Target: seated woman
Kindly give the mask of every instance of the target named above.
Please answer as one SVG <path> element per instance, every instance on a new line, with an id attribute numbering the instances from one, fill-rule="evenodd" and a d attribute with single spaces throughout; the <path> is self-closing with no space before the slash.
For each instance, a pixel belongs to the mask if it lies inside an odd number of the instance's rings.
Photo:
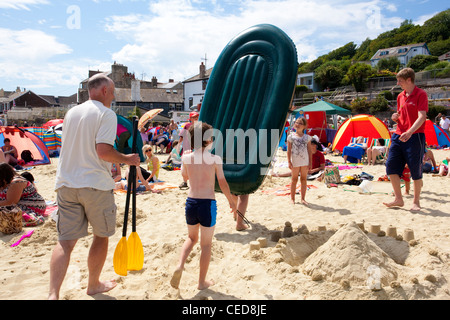
<path id="1" fill-rule="evenodd" d="M 151 191 L 154 193 L 159 193 L 161 192 L 157 190 L 153 190 L 153 185 L 150 185 L 147 180 L 145 180 L 140 169 L 138 168 L 137 167 L 136 174 L 136 191 L 139 192 L 147 191 Z M 115 190 L 127 190 L 128 186 L 129 168 L 129 166 L 125 174 L 126 179 L 121 180 L 115 183 Z"/>
<path id="2" fill-rule="evenodd" d="M 325 158 L 322 152 L 322 148 L 321 144 L 317 141 L 313 139 L 312 141 L 311 139 L 312 159 L 312 163 L 311 168 L 308 172 L 308 176 L 313 175 L 315 175 L 321 172 L 323 172 L 317 177 L 318 181 L 322 180 L 324 169 L 325 171 Z"/>
<path id="3" fill-rule="evenodd" d="M 423 164 L 422 168 L 424 173 L 428 173 L 432 172 L 434 173 L 438 172 L 438 167 L 435 160 L 433 152 L 429 149 L 428 150 L 427 146 L 426 144 L 423 160 Z"/>
<path id="4" fill-rule="evenodd" d="M 24 227 L 35 226 L 45 223 L 44 216 L 47 205 L 45 199 L 39 194 L 34 186 L 34 184 L 23 177 L 16 174 L 16 172 L 12 166 L 6 163 L 0 163 L 0 206 L 6 206 L 17 205 L 22 210 L 23 214 Z"/>
<path id="5" fill-rule="evenodd" d="M 5 158 L 5 162 L 13 166 L 15 166 L 17 164 L 18 160 L 18 152 L 16 148 L 12 145 L 10 144 L 10 140 L 9 138 L 5 138 L 4 141 L 4 146 L 0 148 L 3 152 Z"/>
<path id="6" fill-rule="evenodd" d="M 164 151 L 169 144 L 170 142 L 169 136 L 168 132 L 164 130 L 156 139 L 155 145 L 156 147 L 156 151 L 157 151 L 159 146 L 160 150 L 158 153 L 164 153 Z"/>
<path id="7" fill-rule="evenodd" d="M 146 177 L 145 175 L 144 177 L 147 182 L 153 182 L 157 180 L 159 175 L 160 166 L 160 162 L 158 158 L 153 154 L 153 150 L 151 146 L 149 145 L 144 145 L 142 149 L 143 153 L 145 156 L 145 161 L 147 164 L 147 168 L 148 172 L 151 172 L 150 176 Z"/>
<path id="8" fill-rule="evenodd" d="M 382 138 L 376 139 L 375 144 L 375 145 L 367 149 L 367 155 L 368 165 L 375 165 L 375 164 L 377 157 L 385 153 L 386 151 L 385 140 Z"/>
<path id="9" fill-rule="evenodd" d="M 348 146 L 344 147 L 343 152 L 344 163 L 347 163 L 347 160 L 352 163 L 356 163 L 360 162 L 367 148 L 367 144 L 365 143 L 364 142 L 364 137 L 361 136 L 357 137 L 357 138 L 355 143 L 350 143 Z"/>
<path id="10" fill-rule="evenodd" d="M 178 141 L 174 141 L 173 144 L 172 149 L 168 157 L 165 162 L 165 164 L 160 167 L 164 168 L 168 166 L 167 165 L 171 164 L 173 168 L 174 167 L 180 168 L 181 166 L 181 155 L 180 155 L 177 147 L 178 145 Z"/>

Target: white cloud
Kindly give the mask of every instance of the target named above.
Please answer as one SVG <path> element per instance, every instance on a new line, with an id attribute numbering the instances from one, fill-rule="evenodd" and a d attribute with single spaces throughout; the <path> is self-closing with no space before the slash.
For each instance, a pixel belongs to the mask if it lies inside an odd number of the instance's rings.
<path id="1" fill-rule="evenodd" d="M 0 28 L 0 60 L 7 62 L 13 61 L 17 63 L 25 63 L 40 62 L 51 58 L 57 55 L 68 54 L 72 52 L 71 48 L 64 44 L 59 43 L 54 36 L 49 35 L 39 30 L 27 29 L 17 31 L 3 28 Z"/>
<path id="2" fill-rule="evenodd" d="M 160 0 L 150 2 L 148 13 L 142 12 L 138 15 L 114 16 L 108 18 L 105 29 L 120 39 L 128 39 L 128 44 L 112 54 L 113 60 L 155 75 L 163 81 L 167 80 L 169 71 L 176 79 L 184 79 L 197 73 L 201 58 L 206 52 L 210 59 L 207 67 L 211 67 L 224 47 L 235 35 L 252 26 L 263 23 L 268 23 L 278 26 L 290 36 L 296 45 L 299 56 L 299 62 L 313 60 L 318 56 L 352 41 L 358 44 L 368 37 L 374 38 L 381 32 L 397 26 L 403 19 L 384 17 L 381 1 L 350 1 L 337 0 L 317 2 L 306 0 L 255 0 L 215 4 L 207 1 L 171 0 Z M 232 10 L 232 13 L 224 14 L 224 6 L 240 6 L 240 10 Z M 393 11 L 395 7 L 390 5 L 389 10 Z"/>
<path id="3" fill-rule="evenodd" d="M 28 6 L 32 6 L 42 4 L 46 4 L 50 3 L 46 0 L 0 0 L 0 8 L 7 9 L 26 10 L 30 10 Z"/>
<path id="4" fill-rule="evenodd" d="M 86 75 L 87 63 L 82 63 L 70 59 L 58 62 L 53 59 L 66 56 L 72 52 L 71 48 L 64 44 L 59 43 L 56 38 L 41 31 L 37 30 L 27 29 L 18 31 L 0 28 L 0 72 L 3 79 L 7 79 L 8 82 L 14 82 L 18 85 L 29 88 L 36 87 L 45 88 L 56 83 L 58 86 L 73 85 L 76 87 L 82 77 Z"/>
<path id="5" fill-rule="evenodd" d="M 424 15 L 423 15 L 417 18 L 417 20 L 413 21 L 413 24 L 420 25 L 422 26 L 425 22 L 433 17 L 440 12 L 433 12 L 435 13 Z"/>

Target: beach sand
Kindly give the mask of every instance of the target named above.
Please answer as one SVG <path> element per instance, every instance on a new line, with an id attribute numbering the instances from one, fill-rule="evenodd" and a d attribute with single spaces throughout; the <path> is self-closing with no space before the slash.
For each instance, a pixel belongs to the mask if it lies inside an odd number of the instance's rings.
<path id="1" fill-rule="evenodd" d="M 144 268 L 139 271 L 130 271 L 126 277 L 118 276 L 113 269 L 114 251 L 121 237 L 126 194 L 117 192 L 115 199 L 117 207 L 117 231 L 110 239 L 108 256 L 102 274 L 102 280 L 116 279 L 119 285 L 109 293 L 86 296 L 88 251 L 92 240 L 92 235 L 80 240 L 73 251 L 70 266 L 61 291 L 61 299 L 82 300 L 105 299 L 131 300 L 152 299 L 176 300 L 181 299 L 208 300 L 239 299 L 273 300 L 346 299 L 373 300 L 377 299 L 412 300 L 450 299 L 450 232 L 449 179 L 425 173 L 421 202 L 422 212 L 411 212 L 412 196 L 406 196 L 404 208 L 387 208 L 381 203 L 393 200 L 390 182 L 375 181 L 386 172 L 383 164 L 340 171 L 341 175 L 351 175 L 365 172 L 374 176 L 371 193 L 360 193 L 358 187 L 343 184 L 330 188 L 318 181 L 308 181 L 309 189 L 306 196 L 309 207 L 298 204 L 292 205 L 288 195 L 280 196 L 270 192 L 290 184 L 290 178 L 267 177 L 259 190 L 251 195 L 246 216 L 251 223 L 250 230 L 238 232 L 224 194 L 217 193 L 218 211 L 217 224 L 212 246 L 212 256 L 208 276 L 216 284 L 203 292 L 197 289 L 200 250 L 198 244 L 188 258 L 178 291 L 170 286 L 170 280 L 178 259 L 187 231 L 184 215 L 184 204 L 188 191 L 176 188 L 163 190 L 161 194 L 147 193 L 137 195 L 137 232 L 144 246 Z M 48 294 L 50 258 L 57 239 L 56 224 L 50 217 L 43 226 L 24 228 L 21 234 L 7 235 L 0 233 L 0 299 L 7 300 L 25 299 L 32 300 L 46 299 Z M 56 201 L 54 185 L 58 159 L 52 158 L 52 165 L 38 166 L 31 169 L 39 192 L 49 201 Z M 397 235 L 403 235 L 408 228 L 413 231 L 415 241 L 411 242 L 370 233 L 373 224 L 386 233 L 394 226 Z M 182 181 L 180 171 L 161 170 L 160 179 L 177 187 Z M 275 242 L 270 240 L 274 231 L 284 231 L 286 221 L 291 223 L 294 235 Z M 35 233 L 16 247 L 9 247 L 30 229 Z M 436 161 L 441 162 L 450 151 L 434 150 Z M 261 238 L 267 239 L 267 246 L 257 249 L 253 242 Z M 286 152 L 277 151 L 278 164 L 286 161 Z M 342 158 L 326 154 L 327 159 L 342 163 Z M 296 234 L 301 225 L 310 233 Z M 275 171 L 289 171 L 284 167 L 276 167 Z M 131 221 L 128 225 L 128 236 L 131 232 Z M 159 155 L 160 160 L 165 160 L 167 155 Z"/>

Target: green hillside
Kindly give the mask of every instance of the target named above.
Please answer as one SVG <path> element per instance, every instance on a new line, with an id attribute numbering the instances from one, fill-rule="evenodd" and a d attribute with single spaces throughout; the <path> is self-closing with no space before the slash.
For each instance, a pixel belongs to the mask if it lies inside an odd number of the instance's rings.
<path id="1" fill-rule="evenodd" d="M 384 61 L 375 69 L 367 65 L 358 64 L 357 61 L 369 61 L 374 54 L 380 49 L 424 42 L 426 43 L 430 51 L 431 57 L 418 56 L 411 60 L 411 66 L 416 72 L 432 68 L 434 64 L 436 69 L 444 69 L 443 76 L 450 76 L 450 63 L 438 63 L 438 56 L 450 51 L 450 8 L 437 14 L 425 22 L 422 26 L 412 24 L 411 20 L 405 20 L 399 27 L 381 34 L 375 39 L 372 40 L 368 38 L 358 46 L 353 41 L 324 55 L 311 62 L 303 62 L 299 64 L 299 73 L 311 72 L 315 71 L 315 80 L 324 88 L 328 88 L 332 89 L 339 86 L 353 84 L 361 80 L 361 77 L 365 78 L 375 76 L 379 73 L 383 75 L 398 71 L 400 66 L 398 62 L 393 59 L 389 61 Z M 355 88 L 359 91 L 365 88 Z"/>

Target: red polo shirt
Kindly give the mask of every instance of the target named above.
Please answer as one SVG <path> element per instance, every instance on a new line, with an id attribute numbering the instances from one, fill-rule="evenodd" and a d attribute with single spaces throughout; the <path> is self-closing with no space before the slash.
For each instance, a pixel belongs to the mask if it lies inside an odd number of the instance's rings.
<path id="1" fill-rule="evenodd" d="M 399 118 L 397 122 L 397 128 L 395 132 L 400 135 L 408 130 L 414 123 L 418 117 L 419 111 L 423 111 L 428 112 L 428 100 L 427 93 L 421 89 L 416 86 L 413 91 L 409 96 L 406 96 L 406 92 L 404 91 L 399 94 L 397 98 L 397 113 L 399 114 Z M 424 133 L 425 123 L 421 124 L 423 125 L 414 133 Z"/>

